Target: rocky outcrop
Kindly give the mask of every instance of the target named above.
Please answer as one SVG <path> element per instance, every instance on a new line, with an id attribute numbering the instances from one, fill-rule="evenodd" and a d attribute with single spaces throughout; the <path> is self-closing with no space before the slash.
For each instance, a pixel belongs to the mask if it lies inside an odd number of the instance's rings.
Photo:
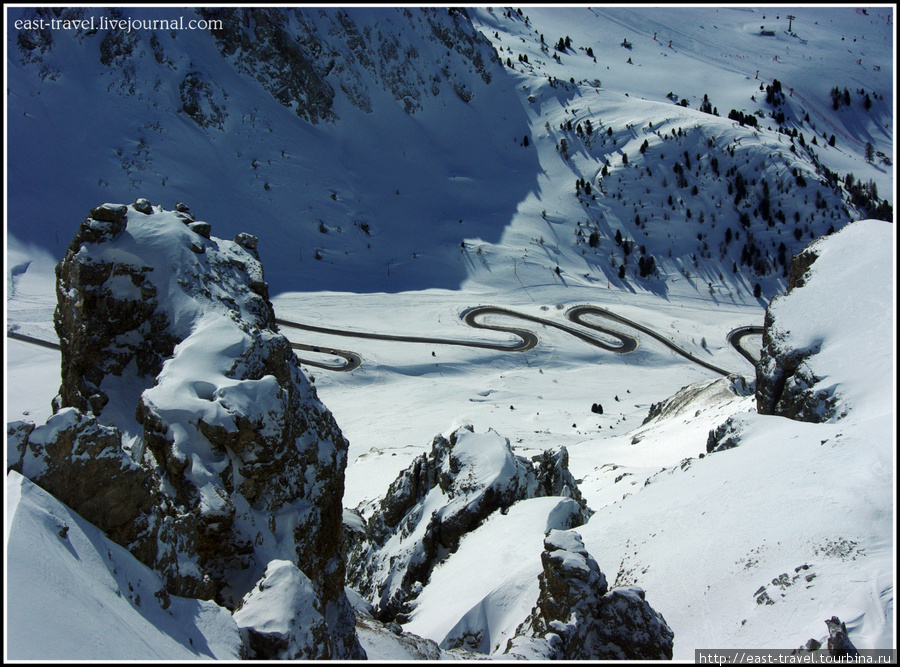
<path id="1" fill-rule="evenodd" d="M 791 268 L 788 291 L 784 296 L 774 298 L 766 310 L 761 356 L 756 369 L 756 388 L 757 410 L 761 414 L 782 416 L 802 421 L 818 423 L 830 420 L 837 416 L 835 388 L 823 384 L 821 379 L 813 370 L 812 360 L 820 351 L 821 341 L 812 341 L 806 345 L 799 347 L 790 340 L 790 332 L 784 328 L 775 313 L 781 301 L 806 283 L 809 269 L 818 257 L 814 242 L 791 260 Z"/>
<path id="2" fill-rule="evenodd" d="M 224 132 L 224 123 L 227 117 L 225 95 L 219 86 L 211 79 L 199 71 L 191 71 L 186 74 L 179 86 L 179 91 L 182 103 L 181 110 L 189 116 L 199 126 L 205 128 L 214 128 Z"/>
<path id="3" fill-rule="evenodd" d="M 728 418 L 725 422 L 709 432 L 706 448 L 707 453 L 722 451 L 736 447 L 740 444 L 740 438 L 742 430 L 742 424 L 739 417 L 733 416 Z"/>
<path id="4" fill-rule="evenodd" d="M 846 626 L 836 615 L 824 621 L 828 630 L 828 636 L 820 641 L 811 637 L 804 646 L 792 651 L 792 655 L 813 654 L 817 653 L 826 654 L 832 658 L 842 658 L 846 660 L 859 659 L 859 652 L 850 639 Z"/>
<path id="5" fill-rule="evenodd" d="M 561 660 L 660 660 L 672 658 L 674 634 L 660 614 L 652 609 L 646 601 L 644 591 L 636 586 L 608 589 L 607 582 L 597 563 L 586 550 L 579 534 L 571 530 L 552 530 L 545 539 L 541 559 L 544 571 L 539 575 L 540 593 L 531 615 L 519 628 L 507 647 L 506 654 L 517 658 Z"/>
<path id="6" fill-rule="evenodd" d="M 295 657 L 362 658 L 344 588 L 345 563 L 340 549 L 344 471 L 348 445 L 335 422 L 304 375 L 287 339 L 277 332 L 254 236 L 240 235 L 233 242 L 217 239 L 185 209 L 169 212 L 142 199 L 129 206 L 106 204 L 91 211 L 57 269 L 58 308 L 54 317 L 62 353 L 61 385 L 52 417 L 41 427 L 21 422 L 8 426 L 9 465 L 53 494 L 161 574 L 169 594 L 213 599 L 231 609 L 248 593 L 271 561 L 288 561 L 304 579 L 304 590 L 324 620 L 313 641 L 297 640 L 283 649 Z"/>
<path id="7" fill-rule="evenodd" d="M 836 405 L 837 401 L 833 387 L 817 387 L 823 380 L 814 373 L 808 360 L 820 351 L 817 345 L 802 349 L 787 349 L 776 335 L 764 334 L 761 360 L 757 366 L 757 407 L 760 414 L 778 415 L 797 420 L 816 423 L 825 422 L 837 416 Z M 770 330 L 775 322 L 766 315 L 766 330 Z"/>
<path id="8" fill-rule="evenodd" d="M 364 539 L 357 534 L 349 559 L 349 582 L 365 597 L 374 602 L 379 619 L 405 622 L 411 604 L 427 582 L 434 567 L 457 548 L 463 536 L 477 528 L 494 512 L 505 511 L 515 502 L 528 498 L 559 496 L 573 498 L 579 509 L 572 522 L 580 526 L 591 514 L 568 468 L 567 450 L 548 451 L 529 460 L 513 453 L 508 440 L 493 432 L 476 435 L 471 425 L 456 430 L 447 438 L 438 435 L 433 441 L 430 453 L 419 456 L 395 480 L 366 523 Z"/>
<path id="9" fill-rule="evenodd" d="M 652 403 L 642 425 L 688 413 L 694 413 L 709 406 L 735 397 L 752 395 L 753 391 L 744 377 L 735 373 L 726 377 L 694 383 L 683 387 L 671 397 L 657 403 Z"/>
<path id="10" fill-rule="evenodd" d="M 329 53 L 324 52 L 314 30 L 297 11 L 293 12 L 295 23 L 294 30 L 290 30 L 291 22 L 290 10 L 275 8 L 262 7 L 258 8 L 214 8 L 200 10 L 200 15 L 209 20 L 220 21 L 221 28 L 212 30 L 222 55 L 232 59 L 238 69 L 253 76 L 281 103 L 293 109 L 297 115 L 312 123 L 337 119 L 332 109 L 335 91 L 324 78 L 331 67 Z"/>
<path id="11" fill-rule="evenodd" d="M 313 584 L 307 576 L 290 561 L 274 560 L 268 564 L 262 578 L 245 596 L 233 615 L 234 619 L 241 631 L 248 658 L 260 660 L 330 659 L 328 632 L 323 609 Z"/>
<path id="12" fill-rule="evenodd" d="M 802 250 L 791 258 L 787 290 L 789 292 L 796 288 L 801 287 L 805 284 L 807 272 L 810 267 L 817 259 L 818 255 L 812 247 L 808 246 Z"/>
<path id="13" fill-rule="evenodd" d="M 200 19 L 208 21 L 218 50 L 236 71 L 305 121 L 314 124 L 336 122 L 341 92 L 356 108 L 371 114 L 386 95 L 408 113 L 421 111 L 430 97 L 453 93 L 468 103 L 501 71 L 500 59 L 489 40 L 477 30 L 464 10 L 433 7 L 353 9 L 349 12 L 343 8 L 209 7 L 196 9 L 193 17 L 162 9 L 151 18 L 177 23 Z M 197 70 L 196 59 L 175 42 L 175 32 L 150 29 L 82 29 L 81 23 L 65 32 L 88 39 L 110 77 L 109 89 L 140 98 L 171 75 L 171 71 L 181 69 L 175 112 L 183 113 L 202 128 L 222 130 L 229 115 L 228 92 L 208 71 Z M 35 8 L 23 12 L 28 19 L 16 33 L 16 50 L 22 63 L 34 63 L 37 76 L 56 80 L 62 73 L 54 66 L 44 64 L 44 57 L 57 46 L 49 20 L 78 19 L 100 27 L 100 17 L 118 22 L 129 18 L 117 7 L 103 8 Z M 244 115 L 231 110 L 231 117 Z"/>

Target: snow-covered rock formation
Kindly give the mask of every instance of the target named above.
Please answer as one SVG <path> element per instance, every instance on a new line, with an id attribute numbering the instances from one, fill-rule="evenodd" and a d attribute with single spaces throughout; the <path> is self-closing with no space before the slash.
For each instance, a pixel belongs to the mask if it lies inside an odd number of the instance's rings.
<path id="1" fill-rule="evenodd" d="M 811 326 L 813 310 L 817 319 L 833 321 L 862 344 L 873 333 L 857 329 L 855 324 L 871 313 L 883 311 L 885 305 L 872 299 L 837 301 L 828 305 L 814 300 L 821 294 L 837 294 L 844 280 L 863 279 L 853 273 L 858 270 L 853 254 L 855 247 L 878 234 L 885 223 L 872 220 L 855 222 L 837 235 L 823 237 L 811 243 L 791 261 L 791 273 L 789 287 L 785 295 L 774 298 L 767 308 L 761 360 L 757 366 L 756 396 L 759 414 L 778 415 L 809 422 L 825 422 L 843 418 L 852 407 L 852 401 L 844 400 L 842 392 L 833 378 L 848 367 L 845 343 L 829 341 L 820 327 Z"/>
<path id="2" fill-rule="evenodd" d="M 62 382 L 52 416 L 43 426 L 19 421 L 8 426 L 9 466 L 47 490 L 159 573 L 169 594 L 215 600 L 231 609 L 247 594 L 271 561 L 288 561 L 304 584 L 301 604 L 311 603 L 323 620 L 305 643 L 300 638 L 289 644 L 283 657 L 359 658 L 363 654 L 355 636 L 352 612 L 344 592 L 344 561 L 340 549 L 343 484 L 347 441 L 301 370 L 288 340 L 277 332 L 254 236 L 240 235 L 232 242 L 210 237 L 209 228 L 186 211 L 166 211 L 140 199 L 132 205 L 105 204 L 94 209 L 80 227 L 57 271 L 58 304 L 55 321 L 62 352 Z"/>
<path id="3" fill-rule="evenodd" d="M 810 422 L 824 422 L 837 416 L 836 404 L 838 400 L 834 393 L 835 387 L 816 375 L 812 367 L 815 363 L 814 357 L 820 352 L 822 340 L 815 338 L 802 342 L 790 340 L 790 325 L 784 323 L 784 317 L 790 318 L 789 311 L 779 304 L 780 299 L 774 298 L 766 312 L 761 360 L 757 366 L 757 404 L 760 414 L 773 414 Z M 786 296 L 805 284 L 809 269 L 819 256 L 816 249 L 821 239 L 810 244 L 790 261 L 791 272 Z M 779 318 L 778 312 L 787 314 Z"/>
<path id="4" fill-rule="evenodd" d="M 567 466 L 566 449 L 544 452 L 532 461 L 514 454 L 507 439 L 492 431 L 477 435 L 470 425 L 456 430 L 447 438 L 439 435 L 433 439 L 431 452 L 418 457 L 394 481 L 365 526 L 365 536 L 357 536 L 349 559 L 350 581 L 364 596 L 374 600 L 379 618 L 406 622 L 417 597 L 435 567 L 458 547 L 463 536 L 479 527 L 494 512 L 506 512 L 516 502 L 524 499 L 553 496 L 569 497 L 567 527 L 581 525 L 591 514 Z"/>
<path id="5" fill-rule="evenodd" d="M 579 534 L 571 530 L 551 530 L 544 541 L 544 550 L 541 556 L 543 571 L 540 576 L 540 596 L 531 615 L 508 645 L 507 654 L 528 659 L 595 660 L 652 660 L 671 659 L 674 634 L 661 615 L 654 611 L 646 601 L 643 589 L 634 586 L 609 589 L 606 578 L 586 549 Z"/>

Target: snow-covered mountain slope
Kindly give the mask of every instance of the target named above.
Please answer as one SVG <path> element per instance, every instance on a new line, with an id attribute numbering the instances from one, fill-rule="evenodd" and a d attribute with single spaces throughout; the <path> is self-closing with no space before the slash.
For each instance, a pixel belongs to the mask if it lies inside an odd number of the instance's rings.
<path id="1" fill-rule="evenodd" d="M 158 660 L 239 659 L 241 644 L 238 628 L 228 611 L 212 602 L 167 595 L 158 574 L 136 561 L 132 555 L 36 485 L 14 471 L 7 474 L 4 543 L 6 571 L 6 656 L 18 660 L 130 660 L 139 657 Z"/>
<path id="2" fill-rule="evenodd" d="M 357 353 L 362 365 L 348 373 L 305 368 L 350 444 L 343 505 L 367 513 L 439 432 L 447 436 L 467 424 L 508 437 L 516 454 L 528 457 L 565 445 L 572 473 L 595 516 L 577 531 L 611 585 L 638 584 L 674 631 L 675 658 L 692 659 L 694 647 L 752 644 L 790 649 L 824 633 L 821 620 L 839 615 L 860 647 L 895 645 L 892 562 L 893 398 L 884 381 L 893 365 L 893 328 L 871 318 L 891 311 L 890 281 L 894 243 L 893 227 L 868 220 L 849 236 L 850 221 L 893 217 L 895 11 L 890 7 L 546 7 L 455 11 L 360 7 L 238 14 L 216 31 L 140 28 L 133 30 L 7 29 L 7 329 L 54 343 L 54 267 L 87 211 L 99 202 L 146 198 L 170 210 L 180 200 L 225 239 L 245 230 L 257 236 L 276 317 L 321 329 L 282 328 L 282 334 L 313 347 L 300 356 L 340 367 L 343 361 L 332 349 Z M 485 650 L 501 650 L 535 603 L 551 498 L 519 502 L 471 532 L 433 574 L 405 628 L 437 643 L 482 632 Z M 823 342 L 822 388 L 833 388 L 850 409 L 842 420 L 813 425 L 755 413 L 754 366 L 726 340 L 740 326 L 762 326 L 769 299 L 787 289 L 790 257 L 827 231 L 836 231 L 829 253 L 870 271 L 858 276 L 836 272 L 818 311 L 789 298 L 777 304 L 799 318 L 785 328 L 810 333 L 804 344 Z M 59 385 L 59 351 L 6 339 L 7 418 L 45 422 Z M 518 344 L 513 335 L 468 327 L 461 316 L 483 304 L 501 306 L 545 323 L 487 314 L 480 322 L 528 329 L 539 344 L 523 352 L 457 346 L 433 339 Z M 566 319 L 572 307 L 597 305 L 644 328 L 592 314 L 586 320 L 636 338 L 636 350 L 621 354 L 594 348 L 559 327 L 565 326 L 614 344 L 617 340 Z M 46 10 L 43 18 L 217 18 L 178 8 Z M 434 655 L 435 646 L 387 633 L 372 621 L 359 640 L 379 656 Z M 706 455 L 708 436 L 732 415 L 740 446 Z M 729 379 L 680 355 L 660 340 L 746 380 Z M 873 304 L 849 315 L 839 328 L 835 304 Z M 353 333 L 430 338 L 428 344 L 357 336 Z M 29 9 L 11 8 L 8 20 L 42 18 Z M 742 343 L 758 358 L 762 339 L 757 332 Z M 462 592 L 457 581 L 477 567 L 480 576 Z"/>
<path id="3" fill-rule="evenodd" d="M 891 33 L 888 9 L 797 9 L 790 36 L 777 10 L 698 9 L 584 8 L 513 10 L 478 8 L 466 16 L 440 9 L 416 11 L 385 8 L 240 12 L 204 15 L 177 9 L 137 9 L 121 18 L 222 20 L 221 31 L 11 30 L 7 33 L 10 139 L 10 234 L 60 254 L 69 210 L 142 196 L 171 208 L 178 199 L 237 234 L 245 220 L 257 220 L 272 236 L 263 246 L 274 292 L 324 290 L 364 292 L 459 287 L 468 277 L 493 285 L 490 273 L 513 265 L 526 286 L 560 266 L 568 280 L 614 279 L 624 262 L 630 286 L 660 291 L 662 287 L 636 279 L 641 246 L 664 278 L 686 270 L 723 290 L 745 290 L 759 280 L 751 265 L 769 263 L 764 275 L 780 276 L 779 243 L 785 242 L 787 257 L 812 237 L 867 213 L 842 190 L 848 172 L 858 185 L 872 181 L 891 202 L 892 172 L 880 160 L 864 161 L 865 144 L 892 158 Z M 749 192 L 734 209 L 726 187 L 741 172 Z M 109 19 L 111 11 L 82 9 L 59 13 L 60 18 Z M 758 119 L 757 130 L 726 119 L 731 108 Z M 831 109 L 829 90 L 847 88 L 850 105 Z M 607 197 L 576 196 L 575 182 L 582 179 Z M 629 258 L 612 242 L 617 231 L 635 244 Z M 295 92 L 304 84 L 284 73 L 299 69 L 307 76 L 306 98 Z M 769 104 L 763 87 L 778 79 L 783 90 Z M 30 20 L 46 17 L 16 8 L 9 19 Z M 756 214 L 766 183 L 770 212 Z M 676 162 L 685 168 L 685 185 L 677 187 Z M 766 294 L 776 293 L 778 281 L 761 281 Z M 717 116 L 699 111 L 705 94 Z M 737 223 L 740 211 L 752 216 L 746 229 Z M 723 248 L 727 228 L 741 236 Z M 758 24 L 769 25 L 776 35 L 760 36 Z M 557 52 L 555 44 L 570 36 L 570 46 Z M 588 246 L 593 230 L 599 234 L 597 247 Z M 740 263 L 744 245 L 753 256 Z M 828 186 L 825 167 L 836 175 Z M 795 188 L 798 174 L 808 185 Z"/>

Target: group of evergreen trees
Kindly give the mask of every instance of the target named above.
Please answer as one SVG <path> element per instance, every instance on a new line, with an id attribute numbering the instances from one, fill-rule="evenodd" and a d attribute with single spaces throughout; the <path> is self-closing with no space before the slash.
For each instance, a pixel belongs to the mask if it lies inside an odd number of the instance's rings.
<path id="1" fill-rule="evenodd" d="M 758 127 L 758 122 L 756 117 L 753 113 L 747 114 L 737 110 L 733 109 L 728 113 L 728 118 L 737 122 L 742 126 L 747 125 L 753 127 Z"/>
<path id="2" fill-rule="evenodd" d="M 837 110 L 842 106 L 851 106 L 852 101 L 849 89 L 845 87 L 841 90 L 838 86 L 834 86 L 829 92 L 832 102 L 833 109 Z M 860 89 L 856 92 L 863 97 L 863 105 L 866 111 L 870 110 L 873 103 L 869 94 L 864 89 Z M 874 96 L 878 99 L 878 94 Z"/>
<path id="3" fill-rule="evenodd" d="M 564 38 L 560 37 L 555 47 L 556 51 L 564 52 L 571 47 L 571 41 L 568 35 Z"/>

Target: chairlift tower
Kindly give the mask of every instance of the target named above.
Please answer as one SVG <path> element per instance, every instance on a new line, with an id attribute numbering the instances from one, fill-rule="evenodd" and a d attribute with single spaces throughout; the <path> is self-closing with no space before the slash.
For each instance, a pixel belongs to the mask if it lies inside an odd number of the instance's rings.
<path id="1" fill-rule="evenodd" d="M 793 14 L 788 14 L 787 17 L 789 20 L 789 27 L 788 32 L 791 33 L 792 31 L 792 21 L 796 18 Z"/>

